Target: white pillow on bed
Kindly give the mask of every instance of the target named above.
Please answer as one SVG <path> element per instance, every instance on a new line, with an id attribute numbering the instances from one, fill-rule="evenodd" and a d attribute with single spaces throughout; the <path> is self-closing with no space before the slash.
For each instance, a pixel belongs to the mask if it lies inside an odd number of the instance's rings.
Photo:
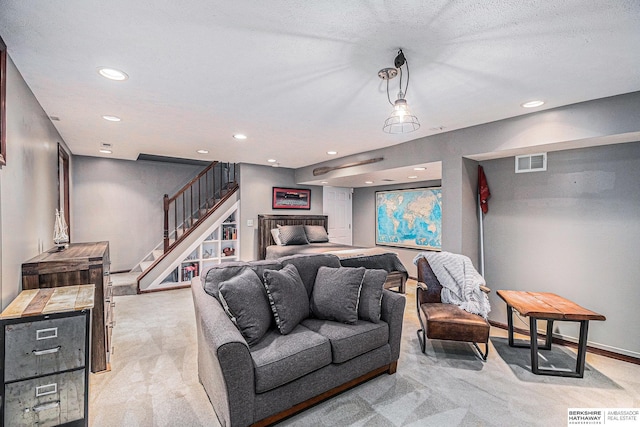
<path id="1" fill-rule="evenodd" d="M 277 246 L 278 245 L 283 246 L 283 244 L 280 238 L 279 231 L 278 227 L 274 229 L 271 229 L 271 234 Z"/>

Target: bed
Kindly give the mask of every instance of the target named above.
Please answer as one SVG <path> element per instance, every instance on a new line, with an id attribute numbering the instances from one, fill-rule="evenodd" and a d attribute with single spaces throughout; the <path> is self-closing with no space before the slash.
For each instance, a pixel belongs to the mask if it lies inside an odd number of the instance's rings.
<path id="1" fill-rule="evenodd" d="M 264 214 L 258 216 L 258 253 L 259 259 L 274 259 L 284 256 L 299 254 L 320 253 L 332 253 L 340 258 L 341 265 L 348 267 L 357 267 L 376 268 L 385 269 L 388 273 L 387 281 L 384 288 L 397 288 L 401 293 L 405 293 L 405 284 L 408 277 L 408 272 L 395 253 L 379 247 L 360 247 L 329 242 L 287 245 L 276 245 L 271 230 L 280 226 L 303 225 L 314 226 L 322 226 L 324 230 L 328 230 L 328 217 L 324 215 L 280 215 Z"/>

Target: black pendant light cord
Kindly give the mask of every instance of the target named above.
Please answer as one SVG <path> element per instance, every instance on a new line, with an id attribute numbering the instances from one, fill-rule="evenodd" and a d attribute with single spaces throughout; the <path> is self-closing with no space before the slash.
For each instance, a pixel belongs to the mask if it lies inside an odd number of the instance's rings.
<path id="1" fill-rule="evenodd" d="M 410 76 L 408 62 L 401 49 L 399 49 L 398 54 L 394 60 L 394 64 L 399 71 L 400 75 L 399 84 L 399 89 L 403 94 L 403 98 L 406 99 L 406 95 L 408 90 L 409 80 Z M 407 72 L 407 76 L 405 90 L 402 90 L 402 65 L 406 65 Z M 386 78 L 386 85 L 387 85 L 386 89 L 388 101 L 390 105 L 394 106 L 395 104 L 391 101 L 389 93 L 389 78 Z"/>

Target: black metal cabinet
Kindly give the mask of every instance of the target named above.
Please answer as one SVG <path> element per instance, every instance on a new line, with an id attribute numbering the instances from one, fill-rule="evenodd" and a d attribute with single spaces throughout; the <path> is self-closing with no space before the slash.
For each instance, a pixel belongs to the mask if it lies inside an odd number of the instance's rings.
<path id="1" fill-rule="evenodd" d="M 0 424 L 7 427 L 37 426 L 41 427 L 58 426 L 88 426 L 88 394 L 90 353 L 89 340 L 91 328 L 90 306 L 75 308 L 77 294 L 61 292 L 56 297 L 54 289 L 25 291 L 9 306 L 0 316 L 0 338 L 2 342 L 2 350 L 0 359 L 2 387 L 1 415 Z M 54 309 L 62 303 L 71 306 L 71 310 L 47 312 L 47 304 L 50 300 L 49 308 Z M 91 293 L 91 302 L 95 287 L 86 285 L 69 288 L 83 288 L 85 296 Z M 20 298 L 26 293 L 28 298 Z"/>

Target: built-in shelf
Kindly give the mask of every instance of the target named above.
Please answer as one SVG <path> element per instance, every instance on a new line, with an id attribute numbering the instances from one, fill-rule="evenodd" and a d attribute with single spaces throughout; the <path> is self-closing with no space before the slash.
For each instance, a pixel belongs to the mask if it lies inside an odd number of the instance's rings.
<path id="1" fill-rule="evenodd" d="M 170 273 L 162 283 L 174 283 L 177 285 L 182 285 L 189 284 L 192 278 L 199 275 L 204 271 L 213 266 L 218 265 L 224 262 L 237 261 L 239 254 L 239 236 L 237 224 L 237 209 L 232 212 L 230 216 L 216 228 L 206 236 L 204 240 L 181 262 L 180 266 Z"/>

